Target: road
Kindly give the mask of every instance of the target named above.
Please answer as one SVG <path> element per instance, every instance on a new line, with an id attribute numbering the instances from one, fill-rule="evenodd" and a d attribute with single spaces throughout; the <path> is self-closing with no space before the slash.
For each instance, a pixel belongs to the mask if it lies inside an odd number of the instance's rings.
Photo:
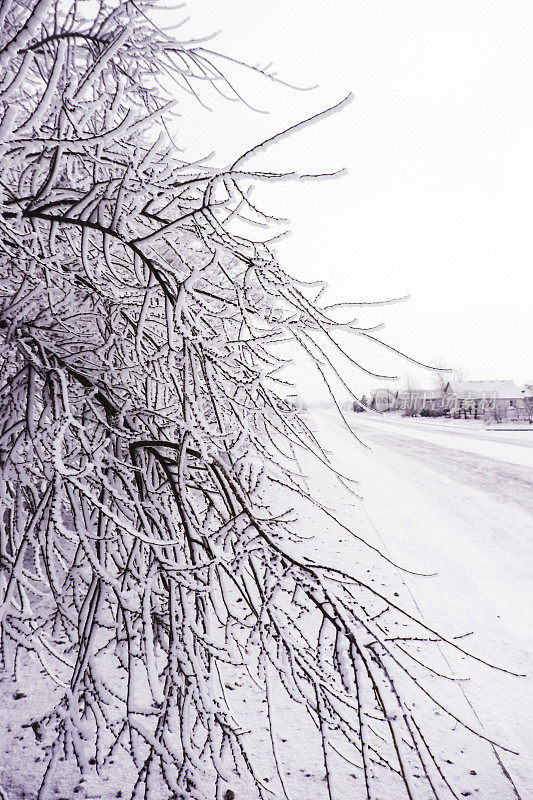
<path id="1" fill-rule="evenodd" d="M 394 422 L 364 414 L 350 414 L 350 423 L 365 446 L 359 445 L 332 412 L 314 412 L 314 427 L 327 443 L 334 465 L 359 481 L 357 489 L 364 501 L 359 509 L 352 508 L 352 519 L 368 540 L 408 568 L 437 575 L 428 578 L 398 573 L 406 594 L 426 621 L 455 634 L 474 631 L 469 640 L 470 651 L 521 674 L 533 671 L 533 650 L 531 618 L 533 595 L 533 433 L 509 434 L 491 432 L 439 429 L 400 419 Z M 518 789 L 495 789 L 487 783 L 482 798 L 499 799 L 530 796 L 533 788 L 533 765 L 531 757 L 531 721 L 533 714 L 533 683 L 530 678 L 514 678 L 506 674 L 471 665 L 467 666 L 472 679 L 463 693 L 488 732 L 520 752 L 520 756 L 501 755 Z M 333 503 L 344 503 L 331 482 L 327 492 Z"/>
<path id="2" fill-rule="evenodd" d="M 524 429 L 515 431 L 496 427 L 491 429 L 463 427 L 460 422 L 449 420 L 432 420 L 401 418 L 392 416 L 365 413 L 357 415 L 354 425 L 364 430 L 372 429 L 376 431 L 388 430 L 392 436 L 398 436 L 412 440 L 423 441 L 446 448 L 485 456 L 494 460 L 533 468 L 533 426 L 524 425 Z"/>

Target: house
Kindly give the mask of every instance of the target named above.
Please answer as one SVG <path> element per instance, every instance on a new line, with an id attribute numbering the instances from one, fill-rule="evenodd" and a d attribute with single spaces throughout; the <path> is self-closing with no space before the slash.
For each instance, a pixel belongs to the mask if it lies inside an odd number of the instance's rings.
<path id="1" fill-rule="evenodd" d="M 520 389 L 514 381 L 504 380 L 472 381 L 467 380 L 453 380 L 446 383 L 443 389 L 427 389 L 409 388 L 398 391 L 393 391 L 387 387 L 374 390 L 371 396 L 371 407 L 380 412 L 401 411 L 404 416 L 437 416 L 472 417 L 476 419 L 489 415 L 494 417 L 497 421 L 519 419 L 523 418 L 526 410 L 531 411 L 533 392 L 530 386 Z"/>
<path id="2" fill-rule="evenodd" d="M 422 389 L 408 388 L 400 392 L 401 408 L 405 415 L 414 416 L 419 414 L 423 411 L 428 411 L 435 412 L 443 408 L 442 393 L 437 389 Z"/>
<path id="3" fill-rule="evenodd" d="M 513 381 L 505 380 L 471 381 L 449 381 L 445 386 L 443 392 L 443 404 L 450 412 L 459 415 L 478 417 L 487 412 L 498 411 L 506 417 L 512 417 L 514 412 L 517 417 L 523 405 L 523 393 Z"/>
<path id="4" fill-rule="evenodd" d="M 424 409 L 429 409 L 434 410 L 442 407 L 442 393 L 434 389 L 417 389 L 411 388 L 394 391 L 387 387 L 374 390 L 371 394 L 371 407 L 379 412 L 400 411 L 407 415 L 413 416 L 418 414 Z"/>
<path id="5" fill-rule="evenodd" d="M 376 411 L 381 412 L 387 412 L 397 410 L 399 406 L 399 394 L 398 390 L 392 390 L 388 388 L 381 387 L 372 391 L 370 401 L 370 407 Z"/>

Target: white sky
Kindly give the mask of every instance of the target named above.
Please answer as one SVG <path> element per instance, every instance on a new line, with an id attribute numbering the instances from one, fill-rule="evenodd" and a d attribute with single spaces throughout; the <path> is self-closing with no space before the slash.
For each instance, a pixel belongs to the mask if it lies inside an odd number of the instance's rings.
<path id="1" fill-rule="evenodd" d="M 188 152 L 197 156 L 217 148 L 216 164 L 224 164 L 267 136 L 354 93 L 354 101 L 343 112 L 278 144 L 254 164 L 270 169 L 285 168 L 314 172 L 348 168 L 348 176 L 326 183 L 280 184 L 259 190 L 257 200 L 272 213 L 291 217 L 292 236 L 276 246 L 281 263 L 292 273 L 307 279 L 326 278 L 332 300 L 370 300 L 410 294 L 411 301 L 365 313 L 364 322 L 386 321 L 383 339 L 421 360 L 463 368 L 471 379 L 533 380 L 533 148 L 533 3 L 516 0 L 340 0 L 329 4 L 312 0 L 271 0 L 261 3 L 244 0 L 197 0 L 186 7 L 192 19 L 179 33 L 183 38 L 222 30 L 215 42 L 207 45 L 252 64 L 273 62 L 281 78 L 300 85 L 321 84 L 314 92 L 295 92 L 231 69 L 231 76 L 248 101 L 271 113 L 257 115 L 242 105 L 214 103 L 212 113 L 198 107 L 184 108 L 179 141 L 194 143 Z M 432 385 L 433 376 L 352 340 L 352 353 L 377 371 L 414 375 L 420 385 Z M 307 370 L 299 372 L 302 384 L 314 393 L 316 384 Z M 365 390 L 377 381 L 353 377 L 357 391 Z"/>

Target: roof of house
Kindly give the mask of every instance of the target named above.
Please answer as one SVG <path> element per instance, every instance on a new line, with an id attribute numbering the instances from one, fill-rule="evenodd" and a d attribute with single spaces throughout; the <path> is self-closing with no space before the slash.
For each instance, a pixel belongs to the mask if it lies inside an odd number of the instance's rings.
<path id="1" fill-rule="evenodd" d="M 450 381 L 446 388 L 447 392 L 451 391 L 459 396 L 475 396 L 479 397 L 491 395 L 496 396 L 502 399 L 513 399 L 522 397 L 522 392 L 515 383 L 514 381 L 504 380 L 489 380 L 487 381 Z"/>

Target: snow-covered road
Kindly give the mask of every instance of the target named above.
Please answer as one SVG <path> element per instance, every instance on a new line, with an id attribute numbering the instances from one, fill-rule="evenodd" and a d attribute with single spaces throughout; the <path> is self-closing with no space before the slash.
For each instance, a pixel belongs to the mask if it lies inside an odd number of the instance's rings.
<path id="1" fill-rule="evenodd" d="M 348 510 L 332 484 L 321 491 L 330 504 L 338 502 L 370 542 L 382 549 L 394 560 L 415 571 L 437 574 L 431 578 L 397 572 L 405 593 L 427 621 L 452 634 L 474 632 L 467 640 L 469 649 L 489 661 L 523 674 L 533 672 L 533 650 L 531 618 L 533 594 L 533 433 L 507 434 L 490 432 L 441 430 L 400 419 L 393 422 L 365 414 L 349 415 L 351 425 L 368 448 L 360 447 L 333 412 L 313 412 L 313 426 L 327 444 L 336 467 L 359 480 L 358 491 L 365 503 Z M 465 701 L 473 706 L 485 730 L 494 738 L 519 751 L 520 757 L 502 753 L 502 760 L 512 776 L 521 797 L 525 800 L 533 790 L 533 766 L 531 756 L 533 688 L 531 678 L 514 678 L 502 672 L 493 671 L 472 662 L 463 663 L 472 680 L 464 686 Z M 492 786 L 490 777 L 479 797 L 502 800 L 518 796 L 510 784 L 505 791 Z M 350 559 L 349 551 L 342 544 L 333 546 L 333 558 Z"/>
<path id="2" fill-rule="evenodd" d="M 357 414 L 355 425 L 363 430 L 371 429 L 391 432 L 391 436 L 399 436 L 412 440 L 424 441 L 441 447 L 484 456 L 496 460 L 533 468 L 533 426 L 526 426 L 526 429 L 520 430 L 474 428 L 465 428 L 454 420 L 443 420 L 405 419 L 390 415 L 379 415 L 371 413 Z"/>

